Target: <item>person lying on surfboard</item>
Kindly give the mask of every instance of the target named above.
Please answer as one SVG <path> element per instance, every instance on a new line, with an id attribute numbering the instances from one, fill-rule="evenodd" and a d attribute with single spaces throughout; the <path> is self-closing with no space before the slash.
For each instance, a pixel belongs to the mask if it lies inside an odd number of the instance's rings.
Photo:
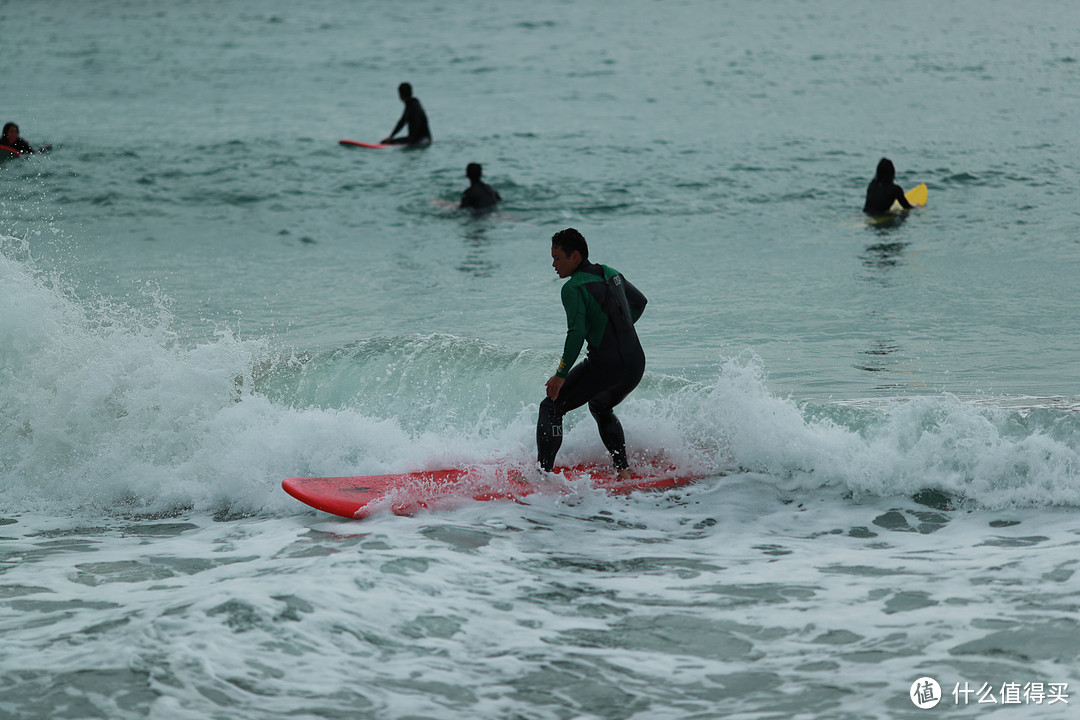
<path id="1" fill-rule="evenodd" d="M 463 192 L 460 204 L 460 208 L 472 208 L 477 210 L 489 208 L 495 205 L 501 198 L 498 192 L 488 184 L 482 181 L 482 166 L 477 163 L 468 163 L 466 170 L 466 176 L 471 182 L 470 187 Z"/>
<path id="2" fill-rule="evenodd" d="M 878 164 L 875 177 L 868 186 L 864 208 L 864 213 L 873 216 L 887 215 L 894 201 L 899 203 L 903 209 L 910 209 L 914 206 L 907 200 L 901 187 L 894 182 L 895 170 L 893 163 L 888 158 L 882 158 Z"/>
<path id="3" fill-rule="evenodd" d="M 399 87 L 399 97 L 406 104 L 403 114 L 390 135 L 381 141 L 384 144 L 403 144 L 411 146 L 416 146 L 431 143 L 431 137 L 427 117 L 418 99 L 413 96 L 411 85 L 403 82 Z M 407 124 L 409 133 L 403 138 L 393 138 Z"/>
<path id="4" fill-rule="evenodd" d="M 8 122 L 3 127 L 2 133 L 0 133 L 0 144 L 4 149 L 17 154 L 22 155 L 34 154 L 36 152 L 46 152 L 52 147 L 47 145 L 35 150 L 26 140 L 21 137 L 18 125 L 13 122 Z"/>
<path id="5" fill-rule="evenodd" d="M 570 278 L 562 287 L 561 296 L 568 327 L 562 357 L 555 374 L 546 382 L 546 397 L 540 404 L 537 427 L 538 463 L 542 471 L 551 472 L 562 441 L 562 420 L 566 413 L 587 403 L 620 478 L 630 477 L 624 431 L 613 410 L 640 382 L 645 368 L 645 356 L 634 327 L 648 300 L 616 270 L 589 261 L 587 241 L 577 229 L 567 228 L 552 236 L 552 265 L 560 278 Z M 573 366 L 584 343 L 588 346 L 587 359 Z"/>

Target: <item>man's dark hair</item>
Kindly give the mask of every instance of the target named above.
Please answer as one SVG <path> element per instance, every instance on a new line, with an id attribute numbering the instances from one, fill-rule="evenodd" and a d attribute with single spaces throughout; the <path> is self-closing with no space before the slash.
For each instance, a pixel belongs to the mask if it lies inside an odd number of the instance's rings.
<path id="1" fill-rule="evenodd" d="M 477 163 L 468 163 L 466 170 L 466 177 L 472 180 L 472 179 L 479 180 L 482 175 L 482 166 Z"/>
<path id="2" fill-rule="evenodd" d="M 587 261 L 588 257 L 588 247 L 585 239 L 579 231 L 573 228 L 568 228 L 552 235 L 552 247 L 560 247 L 567 256 L 576 251 L 580 252 L 582 259 Z"/>
<path id="3" fill-rule="evenodd" d="M 884 183 L 891 183 L 895 177 L 895 169 L 893 163 L 887 158 L 882 158 L 879 162 L 877 167 L 876 174 L 877 179 Z"/>
<path id="4" fill-rule="evenodd" d="M 400 84 L 398 90 L 401 97 L 406 99 L 411 98 L 413 93 L 412 89 L 411 84 L 406 82 Z"/>

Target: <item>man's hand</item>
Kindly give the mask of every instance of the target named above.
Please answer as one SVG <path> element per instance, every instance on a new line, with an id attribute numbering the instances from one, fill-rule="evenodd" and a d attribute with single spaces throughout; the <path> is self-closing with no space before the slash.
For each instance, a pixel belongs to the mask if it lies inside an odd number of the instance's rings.
<path id="1" fill-rule="evenodd" d="M 555 400 L 558 398 L 561 388 L 565 382 L 565 378 L 557 376 L 553 376 L 546 382 L 547 395 L 550 399 Z"/>

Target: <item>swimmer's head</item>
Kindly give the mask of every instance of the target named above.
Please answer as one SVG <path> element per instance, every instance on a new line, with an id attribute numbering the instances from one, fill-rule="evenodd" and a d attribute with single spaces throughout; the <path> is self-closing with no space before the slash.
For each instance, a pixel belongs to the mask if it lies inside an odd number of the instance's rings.
<path id="1" fill-rule="evenodd" d="M 891 183 L 895 177 L 895 168 L 891 160 L 887 158 L 882 158 L 878 164 L 876 172 L 876 177 L 879 181 Z"/>

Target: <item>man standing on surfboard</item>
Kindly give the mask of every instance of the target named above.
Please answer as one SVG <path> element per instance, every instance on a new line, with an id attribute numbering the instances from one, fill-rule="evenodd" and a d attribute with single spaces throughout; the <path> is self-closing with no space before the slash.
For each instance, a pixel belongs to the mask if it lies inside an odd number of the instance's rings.
<path id="1" fill-rule="evenodd" d="M 537 429 L 538 463 L 542 470 L 551 472 L 562 441 L 562 419 L 566 413 L 587 403 L 619 476 L 630 477 L 624 432 L 613 410 L 640 382 L 645 368 L 645 356 L 633 325 L 644 311 L 647 299 L 615 269 L 589 262 L 587 241 L 576 229 L 568 228 L 552 236 L 552 264 L 560 278 L 569 278 L 560 291 L 568 327 L 562 358 L 556 372 L 546 383 L 547 396 L 540 405 Z M 587 358 L 577 365 L 573 365 L 584 343 L 588 346 Z"/>
<path id="2" fill-rule="evenodd" d="M 413 96 L 411 85 L 403 82 L 399 87 L 399 97 L 406 105 L 402 116 L 389 136 L 381 141 L 384 144 L 403 144 L 411 146 L 425 145 L 431 143 L 431 136 L 426 115 L 418 99 Z M 408 133 L 406 137 L 394 139 L 394 135 L 408 124 Z"/>
<path id="3" fill-rule="evenodd" d="M 874 179 L 868 185 L 864 213 L 873 216 L 880 216 L 889 213 L 894 201 L 899 203 L 903 209 L 910 209 L 914 206 L 907 200 L 901 187 L 894 183 L 895 171 L 893 163 L 888 158 L 882 158 L 879 162 Z"/>

